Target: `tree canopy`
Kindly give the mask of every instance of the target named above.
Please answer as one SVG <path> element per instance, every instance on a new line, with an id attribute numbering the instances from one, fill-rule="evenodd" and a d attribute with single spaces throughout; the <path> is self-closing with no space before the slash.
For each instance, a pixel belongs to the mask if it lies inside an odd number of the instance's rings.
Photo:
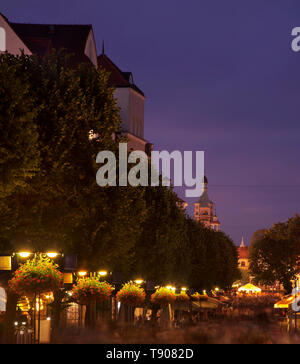
<path id="1" fill-rule="evenodd" d="M 4 251 L 10 242 L 17 249 L 28 248 L 37 251 L 45 251 L 53 248 L 78 255 L 79 268 L 95 271 L 101 269 L 120 272 L 127 278 L 139 276 L 158 283 L 179 282 L 200 289 L 209 289 L 214 287 L 229 288 L 238 277 L 236 248 L 230 238 L 223 233 L 217 233 L 188 218 L 178 204 L 178 197 L 170 187 L 99 187 L 96 183 L 96 173 L 99 166 L 95 163 L 98 152 L 104 150 L 117 151 L 118 145 L 116 138 L 121 122 L 119 112 L 114 95 L 114 89 L 108 86 L 109 73 L 84 64 L 69 69 L 67 54 L 54 52 L 47 57 L 0 55 L 0 173 L 0 249 Z"/>
<path id="2" fill-rule="evenodd" d="M 287 292 L 290 292 L 292 287 L 291 280 L 295 279 L 296 275 L 299 271 L 300 241 L 300 217 L 296 215 L 284 223 L 276 223 L 272 228 L 260 231 L 254 235 L 250 249 L 250 268 L 251 272 L 255 278 L 256 282 L 267 285 L 271 285 L 278 281 L 282 284 Z"/>

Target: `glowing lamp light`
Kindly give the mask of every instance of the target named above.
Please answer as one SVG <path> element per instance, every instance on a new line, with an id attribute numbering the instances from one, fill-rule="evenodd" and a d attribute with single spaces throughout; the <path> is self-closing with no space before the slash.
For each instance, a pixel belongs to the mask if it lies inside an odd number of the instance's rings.
<path id="1" fill-rule="evenodd" d="M 134 281 L 136 282 L 135 283 L 139 285 L 140 285 L 145 281 L 142 279 L 138 279 Z"/>
<path id="2" fill-rule="evenodd" d="M 26 258 L 27 258 L 32 254 L 29 252 L 22 252 L 18 253 L 20 257 L 25 259 Z"/>
<path id="3" fill-rule="evenodd" d="M 185 287 L 183 287 L 180 289 L 184 292 L 188 291 L 187 290 L 187 288 Z"/>
<path id="4" fill-rule="evenodd" d="M 106 271 L 99 271 L 99 275 L 103 277 L 107 275 L 109 273 Z"/>
<path id="5" fill-rule="evenodd" d="M 217 293 L 220 289 L 219 288 L 215 288 L 215 290 Z"/>
<path id="6" fill-rule="evenodd" d="M 172 290 L 173 287 L 169 285 L 169 286 L 166 287 L 167 289 Z"/>
<path id="7" fill-rule="evenodd" d="M 50 252 L 45 254 L 50 258 L 56 258 L 58 255 L 58 253 Z"/>
<path id="8" fill-rule="evenodd" d="M 78 274 L 80 277 L 85 277 L 87 274 L 87 272 L 85 271 L 79 271 Z"/>

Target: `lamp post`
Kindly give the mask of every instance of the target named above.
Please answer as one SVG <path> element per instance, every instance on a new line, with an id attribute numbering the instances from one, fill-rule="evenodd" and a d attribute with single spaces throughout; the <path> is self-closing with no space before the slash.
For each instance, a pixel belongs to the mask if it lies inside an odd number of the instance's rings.
<path id="1" fill-rule="evenodd" d="M 36 290 L 34 294 L 33 311 L 33 319 L 34 323 L 33 328 L 34 339 L 34 343 L 40 344 L 41 324 L 41 293 L 40 291 L 36 292 Z M 50 259 L 54 259 L 58 257 L 59 256 L 63 256 L 63 254 L 52 251 L 50 251 L 45 253 L 41 252 L 19 251 L 21 252 L 14 253 L 13 256 L 15 255 L 19 257 L 21 258 L 19 259 L 25 260 L 32 257 L 35 258 L 39 255 L 42 256 L 46 257 L 46 256 Z"/>
<path id="2" fill-rule="evenodd" d="M 86 324 L 89 323 L 89 325 L 93 328 L 94 328 L 96 320 L 97 320 L 97 307 L 98 305 L 96 301 L 93 301 L 86 305 L 86 314 L 85 316 L 86 320 Z M 108 271 L 103 269 L 96 272 L 92 272 L 85 269 L 82 269 L 77 272 L 78 279 L 82 279 L 88 277 L 98 279 L 100 282 L 102 278 L 103 279 L 108 276 L 109 272 Z M 102 308 L 102 312 L 104 310 L 103 306 Z"/>

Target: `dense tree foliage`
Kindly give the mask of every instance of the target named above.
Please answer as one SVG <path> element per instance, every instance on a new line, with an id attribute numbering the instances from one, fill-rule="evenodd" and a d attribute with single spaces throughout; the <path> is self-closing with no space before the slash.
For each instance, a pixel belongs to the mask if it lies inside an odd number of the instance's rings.
<path id="1" fill-rule="evenodd" d="M 5 55 L 0 56 L 1 95 L 0 104 L 1 147 L 0 152 L 1 191 L 0 200 L 0 247 L 3 252 L 10 242 L 17 249 L 29 248 L 40 252 L 55 248 L 78 255 L 80 268 L 91 270 L 106 269 L 120 272 L 127 278 L 140 276 L 159 284 L 174 282 L 185 284 L 198 289 L 209 289 L 215 286 L 229 288 L 238 277 L 236 248 L 225 234 L 212 231 L 189 219 L 178 205 L 178 198 L 172 189 L 165 187 L 112 187 L 100 188 L 96 183 L 96 173 L 99 166 L 95 162 L 97 153 L 102 150 L 116 151 L 118 146 L 114 137 L 119 130 L 120 122 L 119 112 L 113 94 L 114 90 L 107 85 L 109 75 L 105 72 L 86 65 L 71 69 L 67 67 L 67 56 L 54 53 L 48 57 L 24 56 L 16 57 Z"/>
<path id="2" fill-rule="evenodd" d="M 35 122 L 38 110 L 35 98 L 31 92 L 28 73 L 24 70 L 24 64 L 17 58 L 8 54 L 5 54 L 0 57 L 0 123 L 0 198 L 9 196 L 17 187 L 24 187 L 29 180 L 37 172 L 39 165 L 39 151 L 37 143 L 38 137 L 37 126 Z"/>
<path id="3" fill-rule="evenodd" d="M 300 241 L 300 217 L 296 215 L 286 222 L 276 224 L 270 229 L 259 231 L 254 235 L 250 249 L 250 269 L 257 282 L 267 285 L 272 285 L 277 281 L 281 283 L 287 292 L 290 292 L 292 287 L 291 282 L 299 271 Z"/>
<path id="4" fill-rule="evenodd" d="M 191 286 L 201 291 L 203 289 L 208 290 L 217 287 L 225 289 L 230 289 L 233 282 L 241 276 L 238 269 L 238 257 L 237 250 L 231 239 L 221 232 L 215 232 L 194 221 L 188 221 L 189 226 L 188 230 L 189 240 L 188 250 L 190 255 L 190 268 L 189 281 Z"/>

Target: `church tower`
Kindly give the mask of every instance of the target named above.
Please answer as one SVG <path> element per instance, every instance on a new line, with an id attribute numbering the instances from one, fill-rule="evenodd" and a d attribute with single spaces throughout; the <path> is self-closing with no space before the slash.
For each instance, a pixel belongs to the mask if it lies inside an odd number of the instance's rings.
<path id="1" fill-rule="evenodd" d="M 212 229 L 216 231 L 220 231 L 220 223 L 217 216 L 216 215 L 215 211 L 214 204 L 209 198 L 208 193 L 208 181 L 206 175 L 204 178 L 203 188 L 203 192 L 198 202 L 194 204 L 194 217 L 195 221 L 201 222 L 205 226 Z"/>
<path id="2" fill-rule="evenodd" d="M 248 270 L 249 268 L 249 252 L 248 248 L 245 244 L 244 239 L 244 237 L 242 237 L 241 245 L 237 248 L 238 250 L 238 258 L 239 268 L 244 270 Z"/>

